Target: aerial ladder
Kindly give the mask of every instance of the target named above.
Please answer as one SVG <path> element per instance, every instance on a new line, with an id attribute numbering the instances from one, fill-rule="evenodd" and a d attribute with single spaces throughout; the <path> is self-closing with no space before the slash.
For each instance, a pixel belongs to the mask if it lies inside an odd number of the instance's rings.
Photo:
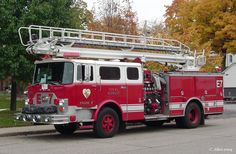
<path id="1" fill-rule="evenodd" d="M 35 25 L 31 25 L 28 27 L 20 27 L 18 31 L 21 43 L 28 48 L 25 49 L 29 54 L 48 55 L 56 57 L 75 56 L 82 58 L 86 58 L 112 60 L 120 60 L 122 59 L 133 60 L 137 58 L 141 59 L 142 62 L 153 61 L 164 64 L 172 65 L 177 66 L 180 70 L 189 71 L 198 71 L 205 63 L 205 59 L 204 52 L 198 56 L 196 52 L 192 52 L 188 46 L 176 40 L 170 39 L 157 38 L 142 36 L 121 34 L 95 31 L 73 29 L 69 28 L 64 28 L 44 26 Z"/>

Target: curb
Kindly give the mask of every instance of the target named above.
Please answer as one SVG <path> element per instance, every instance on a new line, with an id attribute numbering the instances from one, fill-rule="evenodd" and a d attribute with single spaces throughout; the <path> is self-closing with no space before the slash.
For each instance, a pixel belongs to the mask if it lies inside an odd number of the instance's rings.
<path id="1" fill-rule="evenodd" d="M 0 137 L 17 136 L 23 135 L 25 136 L 29 135 L 42 134 L 50 133 L 54 133 L 57 131 L 50 125 L 39 125 L 37 126 L 28 126 L 18 127 L 2 128 L 0 130 Z"/>
<path id="2" fill-rule="evenodd" d="M 0 137 L 4 137 L 17 136 L 24 136 L 31 135 L 44 134 L 55 133 L 57 132 L 55 128 L 51 125 L 36 125 L 34 126 L 30 126 L 16 127 L 4 128 L 0 128 Z M 86 130 L 94 128 L 90 125 L 86 126 L 81 126 L 76 130 Z"/>
<path id="3" fill-rule="evenodd" d="M 24 135 L 25 136 L 30 135 L 45 134 L 50 133 L 54 133 L 57 131 L 55 130 L 47 130 L 37 131 L 38 130 L 34 131 L 22 132 L 12 132 L 8 133 L 0 134 L 0 137 L 4 137 L 17 136 Z"/>

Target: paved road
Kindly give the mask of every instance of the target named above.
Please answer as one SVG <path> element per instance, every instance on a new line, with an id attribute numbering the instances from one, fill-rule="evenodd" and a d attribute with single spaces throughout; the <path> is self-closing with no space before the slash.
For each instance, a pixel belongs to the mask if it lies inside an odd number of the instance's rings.
<path id="1" fill-rule="evenodd" d="M 124 132 L 119 134 L 112 138 L 106 139 L 100 139 L 94 138 L 92 131 L 79 131 L 72 136 L 62 136 L 57 133 L 53 133 L 23 136 L 0 137 L 0 154 L 40 154 L 44 153 L 53 154 L 61 154 L 68 153 L 66 154 L 95 153 L 113 153 L 118 154 L 129 153 L 133 154 L 142 153 L 148 154 L 153 153 L 181 154 L 185 153 L 189 154 L 194 153 L 198 154 L 215 153 L 236 153 L 236 104 L 234 105 L 226 105 L 226 113 L 222 116 L 215 116 L 207 120 L 205 126 L 194 129 L 182 129 L 176 128 L 174 124 L 169 124 L 165 125 L 161 128 L 150 128 L 143 126 L 129 128 Z"/>

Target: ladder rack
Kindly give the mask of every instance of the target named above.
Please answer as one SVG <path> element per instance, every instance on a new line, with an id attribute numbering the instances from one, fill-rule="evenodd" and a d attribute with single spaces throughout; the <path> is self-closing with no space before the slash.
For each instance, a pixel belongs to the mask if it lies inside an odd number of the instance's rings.
<path id="1" fill-rule="evenodd" d="M 148 61 L 155 61 L 161 63 L 169 63 L 173 64 L 183 70 L 199 70 L 200 67 L 205 64 L 205 58 L 204 54 L 196 56 L 196 51 L 194 54 L 191 52 L 189 47 L 176 40 L 168 39 L 156 38 L 131 35 L 120 34 L 101 32 L 84 30 L 80 30 L 67 28 L 62 28 L 43 26 L 32 25 L 28 27 L 22 27 L 18 29 L 20 40 L 23 46 L 27 46 L 26 51 L 31 54 L 37 54 L 41 55 L 45 54 L 52 55 L 58 57 L 63 57 L 66 55 L 71 55 L 82 58 L 107 59 L 126 59 L 133 60 L 139 58 L 143 60 L 143 62 Z M 101 49 L 93 46 L 105 46 L 105 49 Z M 146 50 L 141 52 L 135 52 L 131 50 Z M 144 52 L 150 50 L 153 52 Z M 29 41 L 25 42 L 22 40 L 27 40 Z"/>
<path id="2" fill-rule="evenodd" d="M 177 53 L 192 54 L 189 47 L 182 43 L 176 40 L 170 39 L 157 38 L 141 36 L 133 35 L 129 35 L 113 33 L 101 32 L 96 31 L 82 30 L 66 28 L 51 27 L 45 26 L 32 25 L 28 27 L 21 27 L 19 30 L 20 39 L 23 46 L 31 46 L 36 43 L 34 38 L 37 34 L 37 39 L 46 41 L 50 42 L 53 41 L 62 42 L 65 44 L 71 44 L 72 47 L 75 44 L 98 45 L 101 46 L 106 46 L 123 48 L 148 50 L 159 51 L 170 52 Z M 27 29 L 28 33 L 29 40 L 27 43 L 23 42 L 22 37 L 22 31 Z"/>

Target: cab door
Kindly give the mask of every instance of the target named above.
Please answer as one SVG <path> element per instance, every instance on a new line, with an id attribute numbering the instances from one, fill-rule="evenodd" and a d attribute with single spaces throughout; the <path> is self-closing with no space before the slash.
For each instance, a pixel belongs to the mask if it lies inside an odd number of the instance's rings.
<path id="1" fill-rule="evenodd" d="M 121 109 L 123 114 L 122 115 L 123 119 L 126 120 L 127 120 L 127 112 L 126 108 L 127 100 L 127 86 L 125 81 L 124 66 L 120 66 L 108 63 L 108 64 L 97 65 L 97 73 L 98 74 L 97 81 L 97 100 L 99 104 L 97 106 L 102 105 L 105 103 L 111 102 L 117 104 Z"/>
<path id="2" fill-rule="evenodd" d="M 95 69 L 94 65 L 88 64 L 81 64 L 77 66 L 77 78 L 78 82 L 76 90 L 77 104 L 77 106 L 82 107 L 92 107 L 96 106 L 96 99 L 97 93 L 96 89 L 97 85 L 95 81 L 94 73 Z"/>

